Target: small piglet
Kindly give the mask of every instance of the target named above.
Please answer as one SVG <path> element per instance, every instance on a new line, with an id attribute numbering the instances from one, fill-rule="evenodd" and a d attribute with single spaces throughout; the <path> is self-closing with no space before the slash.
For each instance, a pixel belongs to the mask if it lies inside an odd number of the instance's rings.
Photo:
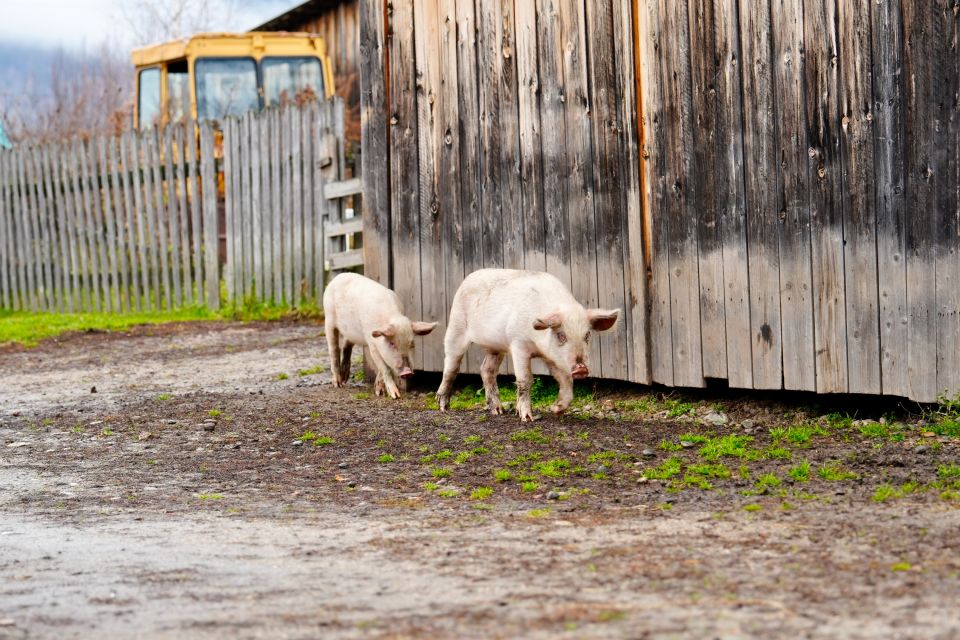
<path id="1" fill-rule="evenodd" d="M 521 421 L 532 421 L 530 393 L 532 383 L 531 358 L 542 358 L 559 386 L 559 398 L 550 410 L 559 414 L 567 409 L 573 397 L 573 380 L 589 375 L 588 360 L 591 331 L 609 331 L 616 323 L 620 310 L 585 309 L 559 280 L 548 273 L 505 269 L 482 269 L 472 273 L 462 282 L 454 297 L 444 342 L 445 354 L 443 379 L 436 395 L 441 411 L 448 408 L 450 391 L 465 352 L 471 343 L 476 343 L 488 352 L 481 367 L 488 409 L 494 414 L 503 413 L 496 378 L 506 352 L 510 352 L 516 374 L 517 394 L 517 410 Z"/>
<path id="2" fill-rule="evenodd" d="M 369 347 L 370 355 L 378 371 L 374 388 L 377 395 L 382 395 L 385 391 L 393 398 L 400 398 L 399 380 L 414 376 L 409 359 L 414 346 L 414 335 L 427 335 L 436 327 L 436 322 L 411 321 L 404 315 L 399 298 L 393 291 L 366 277 L 351 273 L 343 273 L 336 276 L 326 287 L 323 297 L 326 332 L 335 387 L 343 387 L 349 378 L 352 348 L 356 345 Z"/>

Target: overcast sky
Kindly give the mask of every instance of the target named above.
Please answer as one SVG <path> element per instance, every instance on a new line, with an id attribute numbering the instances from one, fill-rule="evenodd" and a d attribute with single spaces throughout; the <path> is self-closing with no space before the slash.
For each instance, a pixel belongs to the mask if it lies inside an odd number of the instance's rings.
<path id="1" fill-rule="evenodd" d="M 122 0 L 0 0 L 0 42 L 28 44 L 54 48 L 60 46 L 68 50 L 93 49 L 105 41 L 116 43 L 126 39 L 123 33 L 123 22 L 120 17 L 119 4 Z M 299 4 L 299 0 L 235 0 L 236 9 L 228 23 L 223 26 L 224 30 L 245 31 Z"/>

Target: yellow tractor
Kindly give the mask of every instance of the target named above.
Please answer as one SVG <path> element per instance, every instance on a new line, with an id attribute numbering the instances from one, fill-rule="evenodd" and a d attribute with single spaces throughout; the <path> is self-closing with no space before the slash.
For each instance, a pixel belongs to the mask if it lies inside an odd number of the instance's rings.
<path id="1" fill-rule="evenodd" d="M 334 95 L 334 81 L 324 39 L 314 35 L 299 33 L 251 32 L 242 34 L 203 34 L 134 50 L 131 54 L 137 73 L 134 126 L 139 129 L 189 119 L 214 120 L 312 96 L 327 98 Z"/>

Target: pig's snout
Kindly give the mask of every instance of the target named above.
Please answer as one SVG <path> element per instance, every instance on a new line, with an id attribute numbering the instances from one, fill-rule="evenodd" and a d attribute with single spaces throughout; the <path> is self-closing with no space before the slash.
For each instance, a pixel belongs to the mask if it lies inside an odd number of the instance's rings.
<path id="1" fill-rule="evenodd" d="M 398 373 L 400 378 L 405 379 L 412 377 L 414 374 L 413 370 L 408 366 L 403 366 Z"/>
<path id="2" fill-rule="evenodd" d="M 586 364 L 579 362 L 574 365 L 572 369 L 572 377 L 575 379 L 581 379 L 587 377 L 589 374 L 589 370 Z"/>

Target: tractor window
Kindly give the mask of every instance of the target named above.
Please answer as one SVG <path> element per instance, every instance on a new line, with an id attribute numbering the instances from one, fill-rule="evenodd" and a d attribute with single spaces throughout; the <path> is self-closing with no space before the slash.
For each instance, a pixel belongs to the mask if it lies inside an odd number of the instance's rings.
<path id="1" fill-rule="evenodd" d="M 147 129 L 157 124 L 159 118 L 161 94 L 160 77 L 160 68 L 154 67 L 140 71 L 138 82 L 138 95 L 139 99 L 138 108 L 139 125 L 141 129 Z"/>
<path id="2" fill-rule="evenodd" d="M 258 89 L 256 63 L 252 58 L 207 58 L 197 60 L 195 64 L 196 86 L 198 118 L 202 120 L 219 120 L 230 115 L 240 115 L 249 110 L 259 109 L 260 105 Z"/>
<path id="3" fill-rule="evenodd" d="M 190 101 L 188 67 L 186 60 L 169 63 L 167 67 L 167 109 L 170 122 L 181 122 L 190 116 Z"/>
<path id="4" fill-rule="evenodd" d="M 309 97 L 324 97 L 324 88 L 322 70 L 319 59 L 312 57 L 267 57 L 262 60 L 261 64 L 264 93 L 267 105 L 281 104 L 293 101 L 300 101 Z"/>

